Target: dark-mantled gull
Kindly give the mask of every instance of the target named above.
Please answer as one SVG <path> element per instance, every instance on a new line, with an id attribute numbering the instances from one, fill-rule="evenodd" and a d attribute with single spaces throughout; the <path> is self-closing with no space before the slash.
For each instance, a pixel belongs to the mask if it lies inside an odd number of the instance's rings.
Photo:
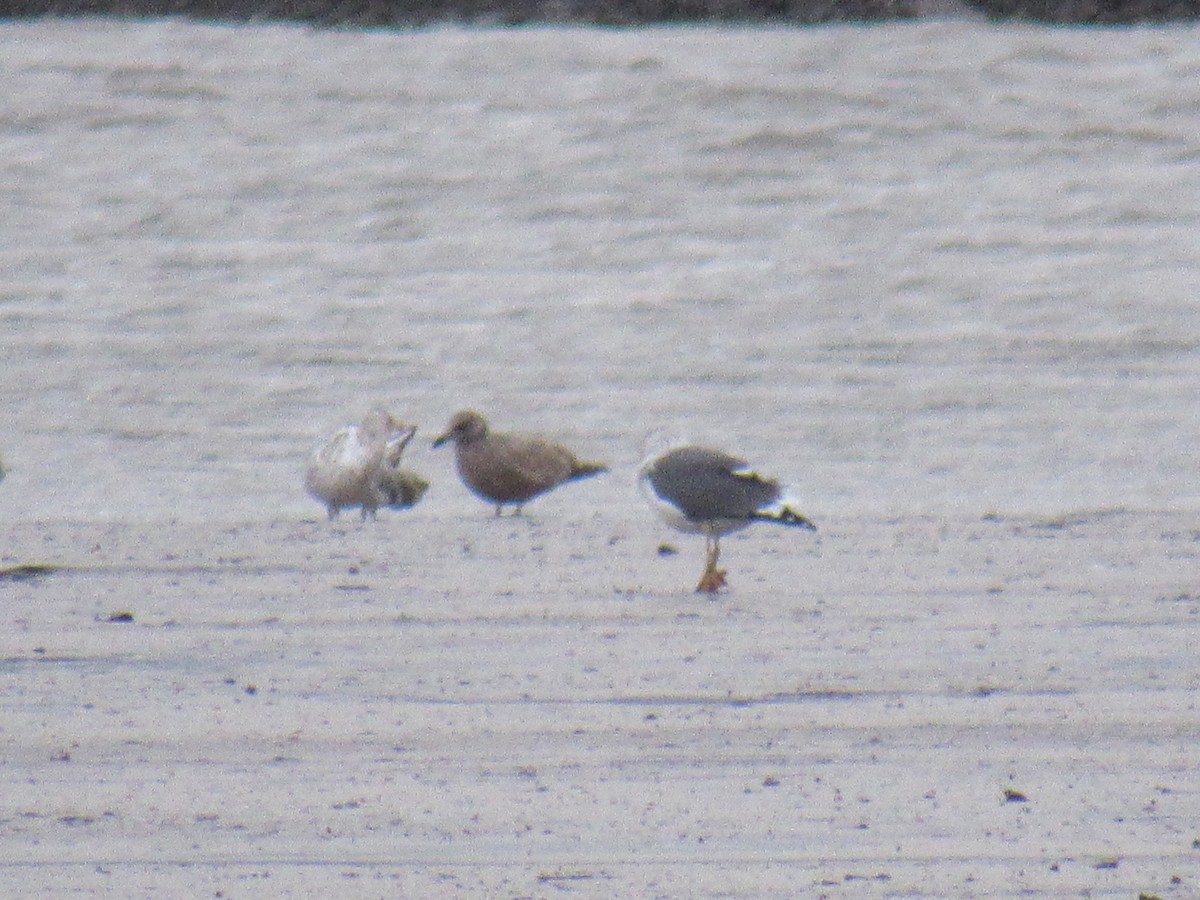
<path id="1" fill-rule="evenodd" d="M 817 527 L 794 508 L 795 501 L 776 480 L 760 476 L 744 460 L 720 451 L 697 446 L 680 446 L 648 460 L 640 468 L 639 483 L 648 501 L 666 522 L 678 531 L 705 535 L 707 552 L 705 569 L 696 591 L 713 594 L 726 583 L 725 571 L 717 568 L 720 537 L 758 522 L 772 522 L 815 531 Z"/>
<path id="2" fill-rule="evenodd" d="M 564 483 L 608 471 L 607 465 L 581 461 L 565 446 L 534 435 L 492 432 L 483 416 L 473 410 L 462 410 L 453 416 L 445 432 L 434 441 L 435 448 L 453 440 L 456 446 L 456 466 L 463 483 L 479 497 L 495 505 L 496 515 L 501 515 L 504 505 L 514 505 L 518 514 L 526 502 Z"/>

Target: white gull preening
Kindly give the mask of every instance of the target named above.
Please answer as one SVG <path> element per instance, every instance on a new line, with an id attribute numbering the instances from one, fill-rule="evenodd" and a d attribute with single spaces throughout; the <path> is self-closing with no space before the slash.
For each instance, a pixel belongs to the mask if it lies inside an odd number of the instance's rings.
<path id="1" fill-rule="evenodd" d="M 305 484 L 310 495 L 326 505 L 329 519 L 334 521 L 343 508 L 360 507 L 362 520 L 375 517 L 377 509 L 382 506 L 402 508 L 414 505 L 427 489 L 429 483 L 415 473 L 399 467 L 401 455 L 416 432 L 416 426 L 402 423 L 385 409 L 375 408 L 370 411 L 359 425 L 344 426 L 313 451 L 307 466 Z"/>
<path id="2" fill-rule="evenodd" d="M 717 569 L 720 537 L 758 522 L 770 522 L 813 530 L 817 527 L 796 509 L 797 504 L 792 494 L 775 480 L 760 476 L 743 460 L 723 452 L 693 445 L 684 445 L 646 459 L 639 470 L 639 485 L 651 506 L 673 528 L 686 533 L 703 534 L 706 538 L 706 567 L 697 588 L 698 592 L 714 593 L 726 583 L 724 571 Z"/>

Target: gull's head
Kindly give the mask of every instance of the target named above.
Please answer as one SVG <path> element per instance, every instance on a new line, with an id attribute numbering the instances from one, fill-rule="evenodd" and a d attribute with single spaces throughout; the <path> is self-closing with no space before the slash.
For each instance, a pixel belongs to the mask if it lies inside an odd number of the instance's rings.
<path id="1" fill-rule="evenodd" d="M 692 444 L 685 435 L 673 430 L 662 428 L 655 428 L 647 433 L 644 437 L 641 444 L 641 462 L 639 470 L 644 473 L 656 460 L 669 451 Z"/>
<path id="2" fill-rule="evenodd" d="M 432 446 L 439 447 L 449 441 L 453 441 L 460 445 L 482 439 L 488 435 L 488 425 L 486 419 L 480 414 L 472 410 L 461 410 L 452 417 L 444 433 L 435 439 Z"/>

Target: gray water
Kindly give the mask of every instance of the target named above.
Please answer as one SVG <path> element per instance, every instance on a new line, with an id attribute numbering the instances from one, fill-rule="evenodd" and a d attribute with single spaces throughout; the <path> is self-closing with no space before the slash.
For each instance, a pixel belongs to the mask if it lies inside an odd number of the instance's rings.
<path id="1" fill-rule="evenodd" d="M 1200 320 L 1197 222 L 1200 217 L 1200 45 L 1195 27 L 1088 31 L 951 21 L 800 29 L 314 31 L 300 27 L 49 21 L 0 25 L 0 355 L 0 447 L 11 473 L 0 494 L 7 520 L 236 520 L 319 515 L 300 487 L 303 459 L 320 435 L 382 401 L 435 434 L 457 407 L 475 404 L 501 425 L 547 432 L 624 470 L 636 465 L 644 433 L 660 427 L 742 451 L 798 485 L 812 513 L 1057 512 L 1077 508 L 1196 509 Z M 449 462 L 418 447 L 409 460 L 436 481 L 429 506 L 456 516 L 473 502 L 455 487 Z M 592 500 L 614 516 L 645 514 L 625 477 L 600 487 Z"/>

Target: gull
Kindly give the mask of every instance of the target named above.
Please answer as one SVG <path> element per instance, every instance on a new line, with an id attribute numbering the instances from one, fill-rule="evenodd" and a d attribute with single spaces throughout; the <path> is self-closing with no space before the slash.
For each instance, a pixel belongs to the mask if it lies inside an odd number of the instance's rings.
<path id="1" fill-rule="evenodd" d="M 496 516 L 501 515 L 504 505 L 515 505 L 517 515 L 526 502 L 564 483 L 608 471 L 604 464 L 581 461 L 565 446 L 537 436 L 514 433 L 499 433 L 491 431 L 485 418 L 474 410 L 461 410 L 453 416 L 445 432 L 434 441 L 434 448 L 449 442 L 455 442 L 457 470 L 463 483 L 480 498 L 495 505 Z"/>
<path id="2" fill-rule="evenodd" d="M 726 572 L 717 568 L 720 537 L 758 522 L 769 522 L 816 531 L 816 526 L 794 508 L 796 500 L 775 480 L 758 475 L 744 460 L 721 451 L 692 445 L 677 447 L 645 461 L 639 470 L 639 485 L 651 506 L 672 527 L 682 532 L 705 535 L 706 541 L 706 565 L 696 591 L 713 594 L 726 584 Z"/>
<path id="3" fill-rule="evenodd" d="M 338 430 L 311 454 L 307 468 L 305 483 L 308 493 L 326 506 L 329 520 L 336 520 L 342 508 L 360 507 L 362 519 L 375 518 L 378 507 L 405 508 L 414 505 L 428 488 L 428 482 L 415 473 L 399 467 L 401 455 L 418 428 L 414 425 L 407 425 L 394 418 L 387 410 L 378 407 L 371 410 L 359 425 L 346 426 Z"/>

